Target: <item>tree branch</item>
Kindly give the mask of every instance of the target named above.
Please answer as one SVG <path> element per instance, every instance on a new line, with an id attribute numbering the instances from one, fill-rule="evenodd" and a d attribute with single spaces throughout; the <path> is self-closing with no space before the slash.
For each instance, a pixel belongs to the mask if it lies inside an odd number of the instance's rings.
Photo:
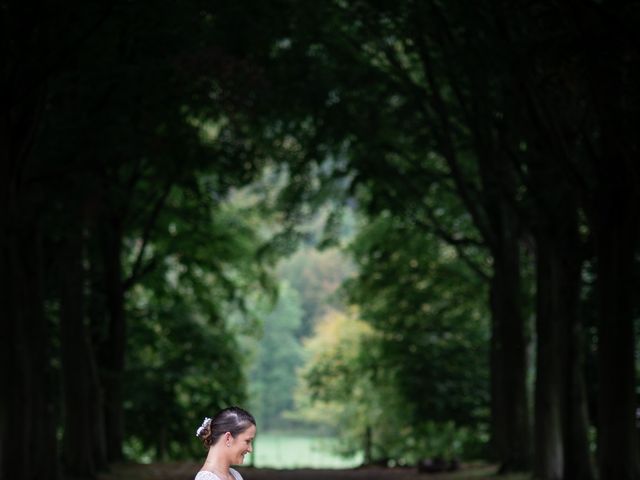
<path id="1" fill-rule="evenodd" d="M 496 244 L 496 239 L 486 221 L 477 201 L 472 196 L 472 192 L 469 188 L 459 163 L 452 136 L 452 129 L 448 109 L 440 91 L 440 86 L 434 74 L 434 69 L 424 35 L 419 34 L 425 30 L 420 20 L 420 12 L 415 12 L 414 17 L 416 24 L 416 28 L 413 36 L 421 62 L 425 78 L 429 86 L 431 104 L 438 116 L 441 125 L 440 146 L 443 156 L 448 164 L 459 194 L 483 237 L 490 244 Z"/>
<path id="2" fill-rule="evenodd" d="M 164 205 L 167 197 L 173 185 L 173 180 L 168 180 L 162 192 L 156 201 L 148 218 L 143 233 L 141 246 L 131 271 L 130 276 L 122 283 L 130 288 L 139 278 L 144 270 L 145 274 L 148 268 L 150 268 L 154 261 L 148 262 L 144 269 L 143 269 L 142 264 L 143 259 L 152 231 L 155 226 L 158 216 Z"/>

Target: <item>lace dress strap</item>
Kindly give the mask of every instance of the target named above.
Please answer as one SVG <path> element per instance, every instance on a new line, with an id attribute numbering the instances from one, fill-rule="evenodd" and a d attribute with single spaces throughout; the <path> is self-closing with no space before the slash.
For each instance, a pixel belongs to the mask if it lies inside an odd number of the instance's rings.
<path id="1" fill-rule="evenodd" d="M 213 473 L 209 471 L 199 471 L 196 476 L 194 480 L 220 480 L 218 476 Z"/>
<path id="2" fill-rule="evenodd" d="M 218 476 L 212 472 L 208 471 L 201 471 L 197 473 L 197 474 L 194 480 L 220 480 L 219 476 Z M 240 473 L 235 470 L 231 467 L 230 472 L 235 480 L 244 480 Z"/>

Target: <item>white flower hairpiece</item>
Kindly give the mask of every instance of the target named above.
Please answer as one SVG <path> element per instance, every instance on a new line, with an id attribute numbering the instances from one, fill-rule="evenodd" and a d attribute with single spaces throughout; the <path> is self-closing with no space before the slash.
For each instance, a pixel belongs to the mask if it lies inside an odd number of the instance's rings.
<path id="1" fill-rule="evenodd" d="M 203 422 L 201 426 L 197 429 L 196 436 L 198 436 L 199 437 L 204 430 L 206 428 L 209 426 L 212 420 L 211 418 L 207 417 L 205 417 Z"/>

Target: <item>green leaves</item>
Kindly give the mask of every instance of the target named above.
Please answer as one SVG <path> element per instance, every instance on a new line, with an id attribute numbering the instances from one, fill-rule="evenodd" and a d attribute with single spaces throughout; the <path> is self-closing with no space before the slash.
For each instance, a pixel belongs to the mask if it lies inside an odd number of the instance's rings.
<path id="1" fill-rule="evenodd" d="M 489 316 L 486 305 L 486 288 L 482 281 L 469 271 L 457 256 L 454 249 L 434 236 L 414 228 L 398 217 L 381 216 L 363 232 L 353 245 L 360 269 L 359 277 L 350 285 L 351 300 L 362 306 L 361 315 L 381 332 L 382 354 L 380 361 L 385 368 L 393 368 L 397 373 L 397 383 L 406 400 L 415 405 L 416 420 L 453 420 L 462 424 L 472 424 L 486 420 L 488 367 Z"/>
<path id="2" fill-rule="evenodd" d="M 401 463 L 439 454 L 479 455 L 478 447 L 486 440 L 489 406 L 488 374 L 489 316 L 486 305 L 486 287 L 481 279 L 460 260 L 455 249 L 434 235 L 417 227 L 411 218 L 381 214 L 359 232 L 351 247 L 357 264 L 357 274 L 345 284 L 350 302 L 358 307 L 349 314 L 329 312 L 316 327 L 314 334 L 305 344 L 306 362 L 301 374 L 302 386 L 295 398 L 304 418 L 333 425 L 345 446 L 345 454 L 368 447 L 370 459 L 392 459 Z M 404 432 L 401 440 L 394 441 L 398 431 Z M 485 260 L 481 256 L 473 260 L 481 264 Z"/>
<path id="3" fill-rule="evenodd" d="M 198 442 L 184 442 L 184 434 L 197 426 L 202 417 L 230 404 L 242 404 L 246 399 L 246 383 L 240 346 L 236 339 L 236 332 L 241 326 L 230 323 L 227 318 L 232 314 L 242 317 L 244 298 L 260 289 L 262 269 L 255 256 L 259 244 L 251 227 L 240 212 L 227 205 L 212 208 L 209 200 L 196 209 L 197 192 L 176 191 L 169 201 L 170 207 L 163 212 L 159 227 L 162 231 L 152 244 L 152 255 L 157 258 L 157 267 L 142 278 L 129 294 L 128 301 L 131 324 L 128 340 L 127 401 L 127 422 L 131 431 L 130 443 L 135 439 L 139 455 L 151 448 L 157 448 L 157 456 L 183 457 L 195 454 L 200 448 Z M 160 432 L 165 443 L 157 445 Z"/>

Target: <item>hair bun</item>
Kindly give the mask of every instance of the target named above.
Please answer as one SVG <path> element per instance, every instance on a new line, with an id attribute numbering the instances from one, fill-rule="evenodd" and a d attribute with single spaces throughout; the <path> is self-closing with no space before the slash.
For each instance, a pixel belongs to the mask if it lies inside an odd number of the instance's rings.
<path id="1" fill-rule="evenodd" d="M 197 429 L 196 434 L 196 436 L 200 438 L 205 438 L 209 433 L 210 435 L 210 426 L 212 419 L 208 417 L 205 417 L 201 426 Z"/>

